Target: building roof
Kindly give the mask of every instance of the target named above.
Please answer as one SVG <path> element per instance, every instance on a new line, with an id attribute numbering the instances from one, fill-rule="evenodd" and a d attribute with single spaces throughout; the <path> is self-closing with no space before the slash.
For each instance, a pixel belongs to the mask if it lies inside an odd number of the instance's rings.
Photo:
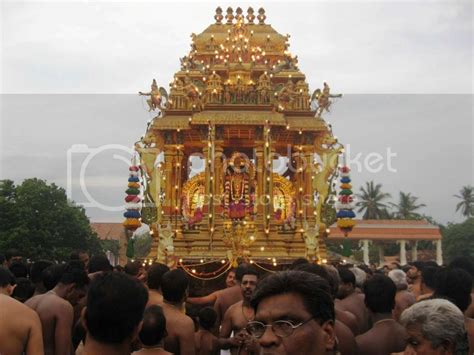
<path id="1" fill-rule="evenodd" d="M 352 240 L 376 240 L 380 241 L 413 240 L 440 240 L 441 238 L 439 227 L 431 224 L 425 220 L 356 220 L 356 225 L 353 230 L 349 234 L 348 238 Z M 343 234 L 335 224 L 330 228 L 331 232 L 328 240 L 335 240 L 345 238 Z"/>
<path id="2" fill-rule="evenodd" d="M 120 240 L 120 238 L 125 237 L 126 233 L 122 223 L 91 223 L 91 226 L 94 232 L 96 232 L 100 240 Z"/>

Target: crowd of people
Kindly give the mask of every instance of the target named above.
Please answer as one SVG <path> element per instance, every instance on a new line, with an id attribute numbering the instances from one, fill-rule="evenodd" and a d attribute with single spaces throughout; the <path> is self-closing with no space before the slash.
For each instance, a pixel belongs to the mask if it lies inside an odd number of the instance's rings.
<path id="1" fill-rule="evenodd" d="M 138 261 L 131 261 L 123 267 L 112 267 L 104 255 L 89 256 L 86 252 L 73 253 L 68 261 L 59 264 L 43 260 L 27 264 L 17 250 L 8 250 L 0 261 L 0 354 L 55 354 L 59 355 L 122 354 L 269 354 L 349 354 L 396 354 L 443 355 L 474 354 L 474 306 L 471 302 L 473 294 L 474 260 L 458 257 L 448 265 L 440 266 L 430 261 L 417 261 L 401 266 L 395 263 L 379 268 L 353 264 L 321 265 L 298 259 L 281 271 L 270 273 L 244 263 L 228 272 L 225 279 L 225 287 L 202 297 L 190 297 L 190 279 L 186 272 L 179 268 L 170 270 L 166 265 L 157 263 L 145 266 Z"/>

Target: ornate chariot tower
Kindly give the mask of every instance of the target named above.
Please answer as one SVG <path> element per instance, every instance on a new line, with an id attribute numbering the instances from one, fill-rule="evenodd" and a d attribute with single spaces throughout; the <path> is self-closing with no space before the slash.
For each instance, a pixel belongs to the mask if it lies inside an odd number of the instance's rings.
<path id="1" fill-rule="evenodd" d="M 240 257 L 253 262 L 301 257 L 320 262 L 326 258 L 325 238 L 328 224 L 335 221 L 333 180 L 337 171 L 338 157 L 343 148 L 322 116 L 329 108 L 333 97 L 327 84 L 311 93 L 304 74 L 299 70 L 297 57 L 289 52 L 289 35 L 281 35 L 266 23 L 265 10 L 259 9 L 257 14 L 250 7 L 245 15 L 241 8 L 227 10 L 225 14 L 219 7 L 215 15 L 215 22 L 201 33 L 193 34 L 190 53 L 180 59 L 181 67 L 172 80 L 168 91 L 159 87 L 154 79 L 150 93 L 139 93 L 150 96 L 147 104 L 158 114 L 149 124 L 145 136 L 136 144 L 144 188 L 144 202 L 141 212 L 142 221 L 151 226 L 155 242 L 149 257 L 170 263 L 190 262 L 202 259 L 218 261 L 230 265 Z"/>

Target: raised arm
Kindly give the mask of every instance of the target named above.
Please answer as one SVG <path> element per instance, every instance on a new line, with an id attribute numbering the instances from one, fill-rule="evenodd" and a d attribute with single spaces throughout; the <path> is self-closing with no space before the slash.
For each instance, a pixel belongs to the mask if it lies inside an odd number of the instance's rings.
<path id="1" fill-rule="evenodd" d="M 187 302 L 198 305 L 213 304 L 216 302 L 217 298 L 217 291 L 206 296 L 200 297 L 191 297 L 187 298 Z"/>

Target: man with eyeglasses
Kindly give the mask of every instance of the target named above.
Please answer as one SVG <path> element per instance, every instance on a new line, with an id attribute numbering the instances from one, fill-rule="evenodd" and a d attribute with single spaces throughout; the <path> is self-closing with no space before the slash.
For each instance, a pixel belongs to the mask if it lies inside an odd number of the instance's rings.
<path id="1" fill-rule="evenodd" d="M 231 354 L 237 354 L 242 355 L 251 353 L 251 349 L 256 345 L 256 340 L 249 335 L 245 328 L 248 322 L 253 320 L 255 315 L 254 310 L 250 304 L 253 295 L 258 283 L 258 273 L 252 266 L 246 266 L 242 271 L 242 278 L 240 284 L 243 300 L 236 303 L 229 307 L 224 316 L 220 332 L 219 346 L 223 349 L 231 349 Z M 231 338 L 231 332 L 235 334 Z"/>
<path id="2" fill-rule="evenodd" d="M 334 318 L 335 320 L 334 306 L 331 296 L 325 291 L 317 286 L 319 282 L 317 276 L 303 271 L 283 271 L 269 276 L 260 282 L 250 303 L 255 310 L 255 320 L 248 322 L 246 329 L 249 334 L 258 339 L 262 354 L 282 354 L 291 355 L 295 354 L 316 355 L 323 355 L 334 351 L 335 343 Z"/>

